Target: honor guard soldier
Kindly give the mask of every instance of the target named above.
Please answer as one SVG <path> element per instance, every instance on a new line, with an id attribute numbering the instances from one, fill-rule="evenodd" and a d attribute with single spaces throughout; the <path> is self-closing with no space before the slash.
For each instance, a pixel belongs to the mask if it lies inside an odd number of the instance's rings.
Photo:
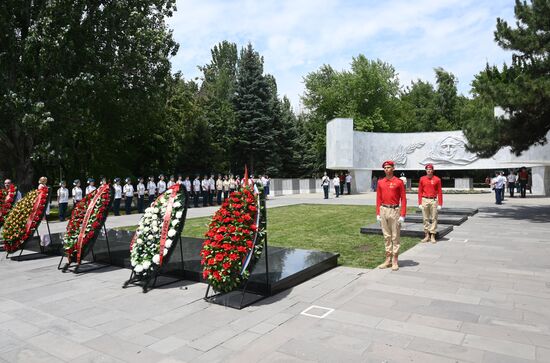
<path id="1" fill-rule="evenodd" d="M 214 179 L 214 175 L 212 174 L 209 179 L 208 181 L 209 195 L 209 205 L 212 206 L 214 205 L 214 196 L 216 192 L 216 184 Z"/>
<path id="2" fill-rule="evenodd" d="M 88 178 L 87 182 L 88 184 L 88 185 L 85 190 L 86 194 L 87 195 L 91 193 L 96 190 L 95 184 L 95 180 L 92 178 Z"/>
<path id="3" fill-rule="evenodd" d="M 172 174 L 170 177 L 170 179 L 167 184 L 167 188 L 169 188 L 173 186 L 174 184 L 175 186 L 175 178 Z"/>
<path id="4" fill-rule="evenodd" d="M 425 165 L 426 175 L 420 178 L 418 190 L 418 208 L 422 211 L 425 236 L 420 242 L 427 242 L 436 243 L 436 237 L 438 218 L 438 212 L 441 208 L 443 203 L 441 179 L 434 175 L 434 168 L 432 164 Z"/>
<path id="5" fill-rule="evenodd" d="M 218 173 L 218 177 L 216 181 L 216 193 L 217 197 L 216 199 L 217 205 L 221 205 L 222 203 L 223 186 L 223 182 L 222 175 Z"/>
<path id="6" fill-rule="evenodd" d="M 57 191 L 57 197 L 59 212 L 59 218 L 60 222 L 66 221 L 65 220 L 65 216 L 67 209 L 69 196 L 69 192 L 67 188 L 66 189 L 66 185 L 65 181 L 61 181 L 60 186 L 60 187 Z"/>
<path id="7" fill-rule="evenodd" d="M 176 182 L 176 183 L 181 185 L 182 183 L 183 185 L 183 178 L 181 174 L 178 174 L 178 178 Z"/>
<path id="8" fill-rule="evenodd" d="M 189 176 L 186 176 L 186 177 L 182 185 L 183 185 L 189 197 L 192 193 L 192 185 L 190 179 L 189 181 Z"/>
<path id="9" fill-rule="evenodd" d="M 106 177 L 102 176 L 100 176 L 100 186 L 107 184 L 107 181 Z"/>
<path id="10" fill-rule="evenodd" d="M 83 197 L 83 193 L 81 187 L 81 183 L 79 179 L 75 179 L 73 182 L 72 194 L 73 198 L 73 205 L 76 205 Z"/>
<path id="11" fill-rule="evenodd" d="M 234 192 L 236 190 L 238 183 L 234 177 L 232 176 L 234 175 L 230 175 L 229 182 L 229 190 L 230 194 Z"/>
<path id="12" fill-rule="evenodd" d="M 148 198 L 148 206 L 150 206 L 154 201 L 156 197 L 156 193 L 157 187 L 154 181 L 154 177 L 152 176 L 150 176 L 147 184 Z"/>
<path id="13" fill-rule="evenodd" d="M 132 201 L 134 193 L 134 188 L 131 182 L 131 179 L 132 178 L 128 177 L 125 179 L 126 183 L 124 186 L 123 190 L 125 201 L 125 209 L 126 215 L 132 214 L 131 213 L 132 205 Z"/>
<path id="14" fill-rule="evenodd" d="M 200 192 L 201 194 L 201 182 L 198 175 L 197 174 L 193 182 L 193 193 L 194 207 L 198 207 Z"/>
<path id="15" fill-rule="evenodd" d="M 121 179 L 117 177 L 117 178 L 114 179 L 114 187 L 113 185 L 114 192 L 114 196 L 113 209 L 115 217 L 120 215 L 120 207 L 122 196 L 122 187 L 120 183 Z"/>
<path id="16" fill-rule="evenodd" d="M 158 192 L 159 195 L 165 192 L 167 188 L 166 182 L 164 180 L 164 175 L 162 174 L 159 175 L 159 180 L 157 184 Z"/>
<path id="17" fill-rule="evenodd" d="M 394 161 L 385 161 L 382 166 L 386 177 L 378 180 L 376 207 L 377 220 L 381 225 L 385 243 L 385 250 L 386 258 L 384 263 L 378 266 L 382 269 L 390 267 L 395 271 L 399 270 L 398 263 L 398 257 L 400 245 L 400 228 L 404 220 L 406 213 L 406 198 L 405 187 L 402 181 L 398 178 L 394 176 Z"/>
<path id="18" fill-rule="evenodd" d="M 208 176 L 206 175 L 204 175 L 204 177 L 202 181 L 201 182 L 202 193 L 203 201 L 203 207 L 205 207 L 208 205 L 209 197 L 209 183 Z"/>
<path id="19" fill-rule="evenodd" d="M 138 180 L 138 183 L 136 188 L 137 190 L 137 205 L 138 213 L 144 213 L 144 200 L 145 192 L 146 188 L 145 187 L 144 180 L 141 176 Z"/>
<path id="20" fill-rule="evenodd" d="M 226 174 L 224 177 L 224 179 L 222 185 L 224 197 L 224 201 L 228 198 L 229 194 L 230 184 L 229 178 Z"/>
<path id="21" fill-rule="evenodd" d="M 352 177 L 350 173 L 348 172 L 345 177 L 346 186 L 347 190 L 347 194 L 350 195 L 351 193 L 351 187 Z M 343 190 L 342 193 L 343 195 Z"/>

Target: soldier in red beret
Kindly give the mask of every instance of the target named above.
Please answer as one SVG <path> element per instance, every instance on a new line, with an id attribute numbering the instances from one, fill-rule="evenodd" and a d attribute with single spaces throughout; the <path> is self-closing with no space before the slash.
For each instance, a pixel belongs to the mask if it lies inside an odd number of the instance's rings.
<path id="1" fill-rule="evenodd" d="M 420 178 L 418 190 L 418 206 L 422 211 L 425 236 L 420 242 L 427 242 L 436 243 L 436 234 L 438 215 L 438 210 L 441 209 L 443 201 L 442 194 L 441 179 L 434 175 L 434 168 L 432 164 L 425 165 L 426 175 Z"/>
<path id="2" fill-rule="evenodd" d="M 381 225 L 385 243 L 386 261 L 378 267 L 382 269 L 390 267 L 395 271 L 399 270 L 398 263 L 398 258 L 400 243 L 400 228 L 406 214 L 406 200 L 405 187 L 402 181 L 398 178 L 394 176 L 394 169 L 395 165 L 393 161 L 386 161 L 382 164 L 385 174 L 385 178 L 379 179 L 377 187 L 377 199 L 376 208 L 377 220 Z"/>

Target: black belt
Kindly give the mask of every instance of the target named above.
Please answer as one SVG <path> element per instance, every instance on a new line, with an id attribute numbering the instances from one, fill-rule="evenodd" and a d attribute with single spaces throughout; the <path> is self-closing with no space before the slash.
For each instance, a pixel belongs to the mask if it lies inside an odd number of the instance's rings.
<path id="1" fill-rule="evenodd" d="M 381 206 L 383 207 L 390 208 L 394 209 L 399 207 L 399 205 L 392 205 L 382 204 Z"/>
<path id="2" fill-rule="evenodd" d="M 433 199 L 434 199 L 434 200 L 438 198 L 436 197 L 422 196 L 422 198 Z"/>

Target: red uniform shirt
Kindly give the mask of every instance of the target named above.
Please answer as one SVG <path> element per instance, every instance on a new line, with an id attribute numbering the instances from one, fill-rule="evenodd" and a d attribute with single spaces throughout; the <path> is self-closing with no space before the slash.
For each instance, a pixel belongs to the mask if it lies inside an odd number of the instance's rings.
<path id="1" fill-rule="evenodd" d="M 421 205 L 422 201 L 422 197 L 428 197 L 432 198 L 437 197 L 438 201 L 438 205 L 442 206 L 443 201 L 442 194 L 441 179 L 435 175 L 430 178 L 427 176 L 423 176 L 420 178 L 418 192 L 418 204 Z"/>
<path id="2" fill-rule="evenodd" d="M 397 205 L 401 204 L 401 216 L 405 218 L 406 212 L 406 198 L 405 187 L 401 179 L 394 176 L 390 179 L 386 178 L 379 179 L 377 187 L 377 196 L 376 211 L 377 215 L 380 215 L 380 207 L 382 204 L 389 205 Z"/>

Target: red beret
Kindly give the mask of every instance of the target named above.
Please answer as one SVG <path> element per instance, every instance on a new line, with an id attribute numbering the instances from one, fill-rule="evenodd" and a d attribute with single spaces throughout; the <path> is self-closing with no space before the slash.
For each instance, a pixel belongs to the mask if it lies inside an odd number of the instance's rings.
<path id="1" fill-rule="evenodd" d="M 431 163 L 426 165 L 425 164 L 425 169 L 431 168 L 433 171 L 434 169 L 433 163 L 432 165 Z"/>
<path id="2" fill-rule="evenodd" d="M 383 168 L 387 165 L 389 165 L 393 167 L 395 166 L 393 165 L 395 165 L 393 161 L 389 160 L 385 161 L 384 161 L 382 165 L 382 169 Z"/>

